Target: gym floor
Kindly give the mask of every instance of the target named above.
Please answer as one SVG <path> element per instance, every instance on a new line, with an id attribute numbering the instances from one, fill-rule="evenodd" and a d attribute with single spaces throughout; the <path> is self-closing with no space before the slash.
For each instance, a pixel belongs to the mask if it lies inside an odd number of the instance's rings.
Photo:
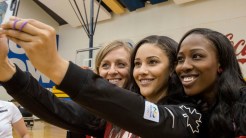
<path id="1" fill-rule="evenodd" d="M 43 121 L 34 121 L 34 124 L 32 128 L 30 127 L 28 127 L 28 129 L 29 133 L 32 138 L 66 138 L 66 130 L 60 128 L 47 123 Z M 13 131 L 13 137 L 16 138 L 20 138 L 15 131 L 14 133 Z"/>

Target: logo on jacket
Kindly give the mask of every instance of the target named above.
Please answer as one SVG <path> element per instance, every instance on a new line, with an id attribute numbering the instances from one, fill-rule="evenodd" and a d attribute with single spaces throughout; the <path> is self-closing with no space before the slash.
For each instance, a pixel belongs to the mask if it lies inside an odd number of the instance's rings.
<path id="1" fill-rule="evenodd" d="M 144 115 L 144 119 L 150 120 L 155 122 L 159 122 L 159 110 L 156 104 L 146 101 L 145 102 L 145 108 Z"/>
<path id="2" fill-rule="evenodd" d="M 183 105 L 179 107 L 181 108 L 181 109 L 187 113 L 182 114 L 185 119 L 186 117 L 187 123 L 187 127 L 190 127 L 192 132 L 195 133 L 199 133 L 199 127 L 202 122 L 201 121 L 201 114 L 197 112 L 197 110 L 196 109 L 192 109 L 192 111 L 190 107 L 187 107 Z"/>

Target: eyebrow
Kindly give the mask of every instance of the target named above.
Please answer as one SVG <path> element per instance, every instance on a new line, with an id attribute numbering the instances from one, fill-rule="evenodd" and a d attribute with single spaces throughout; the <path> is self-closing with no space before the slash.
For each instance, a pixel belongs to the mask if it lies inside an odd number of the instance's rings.
<path id="1" fill-rule="evenodd" d="M 125 58 L 120 58 L 116 60 L 114 61 L 116 62 L 123 62 L 129 61 Z M 101 62 L 103 63 L 108 62 L 112 62 L 108 60 L 103 60 Z M 125 60 L 126 60 L 127 61 L 125 61 Z"/>
<path id="2" fill-rule="evenodd" d="M 206 51 L 204 49 L 196 48 L 190 50 L 191 52 L 191 53 L 199 51 Z M 181 53 L 179 50 L 178 54 L 183 54 L 182 50 Z"/>
<path id="3" fill-rule="evenodd" d="M 160 58 L 156 56 L 149 56 L 151 57 L 147 57 L 147 60 L 155 58 L 159 58 L 158 59 Z M 140 60 L 140 58 L 135 58 L 134 61 L 136 60 Z"/>

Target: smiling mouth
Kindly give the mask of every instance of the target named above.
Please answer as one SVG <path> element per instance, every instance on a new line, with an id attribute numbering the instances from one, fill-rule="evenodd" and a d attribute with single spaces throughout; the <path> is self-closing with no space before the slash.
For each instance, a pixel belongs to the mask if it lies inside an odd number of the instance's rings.
<path id="1" fill-rule="evenodd" d="M 139 81 L 142 86 L 144 86 L 148 85 L 152 83 L 154 79 L 142 79 Z"/>
<path id="2" fill-rule="evenodd" d="M 185 77 L 180 77 L 183 79 L 181 79 L 183 86 L 187 87 L 190 86 L 194 84 L 196 79 L 198 78 L 194 76 L 187 76 Z"/>
<path id="3" fill-rule="evenodd" d="M 185 82 L 189 82 L 194 80 L 194 77 L 184 77 L 184 79 L 183 79 Z"/>
<path id="4" fill-rule="evenodd" d="M 113 84 L 117 84 L 121 79 L 109 79 L 108 81 Z"/>

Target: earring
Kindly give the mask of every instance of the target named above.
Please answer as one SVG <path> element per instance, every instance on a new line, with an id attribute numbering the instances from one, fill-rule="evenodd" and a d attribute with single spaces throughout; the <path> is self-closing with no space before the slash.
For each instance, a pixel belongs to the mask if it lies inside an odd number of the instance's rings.
<path id="1" fill-rule="evenodd" d="M 219 73 L 217 74 L 221 74 L 223 71 L 224 70 L 220 67 L 219 67 L 217 72 Z"/>

